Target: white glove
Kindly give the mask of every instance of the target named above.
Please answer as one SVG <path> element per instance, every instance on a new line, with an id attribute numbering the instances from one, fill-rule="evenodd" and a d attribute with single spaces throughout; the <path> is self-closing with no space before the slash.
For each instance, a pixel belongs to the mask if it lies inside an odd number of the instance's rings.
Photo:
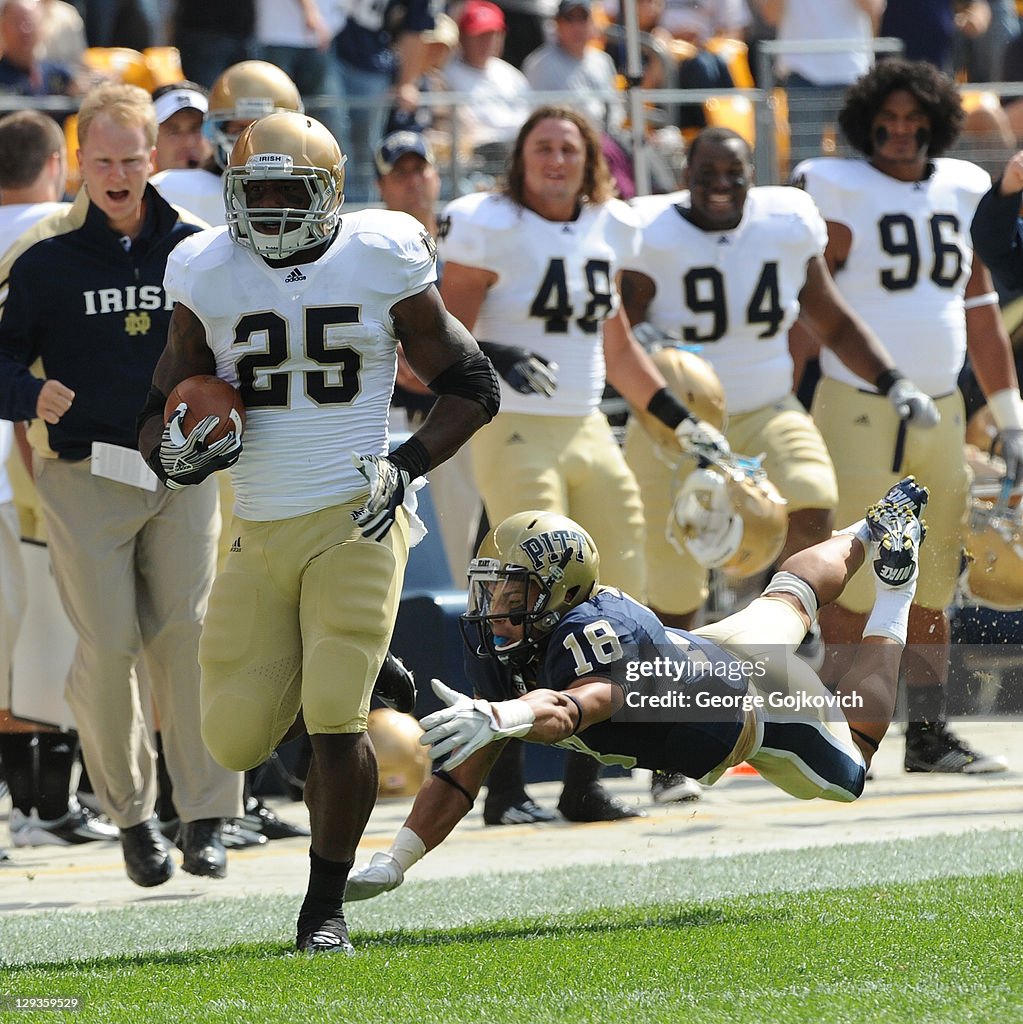
<path id="1" fill-rule="evenodd" d="M 691 454 L 705 456 L 713 460 L 727 459 L 731 454 L 730 446 L 724 435 L 711 424 L 703 420 L 687 417 L 681 421 L 675 429 L 675 434 L 683 451 Z"/>
<path id="2" fill-rule="evenodd" d="M 932 399 L 909 380 L 903 378 L 896 381 L 887 393 L 887 397 L 901 419 L 913 426 L 928 429 L 938 425 L 940 415 Z"/>
<path id="3" fill-rule="evenodd" d="M 637 341 L 648 353 L 652 353 L 666 346 L 675 344 L 676 340 L 672 339 L 668 334 L 648 321 L 643 321 L 632 326 L 631 330 Z"/>
<path id="4" fill-rule="evenodd" d="M 409 474 L 395 465 L 390 459 L 351 452 L 352 462 L 369 484 L 369 495 L 363 510 L 357 514 L 355 521 L 366 538 L 377 541 L 382 540 L 389 531 L 395 520 L 397 510 L 403 503 L 406 489 L 410 482 Z"/>
<path id="5" fill-rule="evenodd" d="M 237 461 L 242 451 L 240 422 L 234 413 L 232 417 L 235 427 L 218 440 L 207 445 L 205 440 L 219 425 L 219 416 L 209 415 L 200 420 L 186 438 L 182 426 L 189 407 L 181 402 L 166 424 L 157 453 L 159 460 L 151 460 L 151 465 L 169 489 L 181 489 L 186 486 L 200 483 L 215 471 L 229 467 Z"/>
<path id="6" fill-rule="evenodd" d="M 420 744 L 430 747 L 430 757 L 434 760 L 451 753 L 442 766 L 446 771 L 458 766 L 479 749 L 500 738 L 524 736 L 535 722 L 535 712 L 528 702 L 515 699 L 494 704 L 482 699 L 473 699 L 448 687 L 438 679 L 431 679 L 431 685 L 435 694 L 447 706 L 423 718 L 420 723 L 425 732 L 420 738 Z"/>
<path id="7" fill-rule="evenodd" d="M 369 899 L 398 887 L 404 880 L 404 872 L 400 864 L 390 853 L 378 852 L 373 855 L 369 864 L 349 874 L 344 897 L 345 902 L 350 902 Z"/>

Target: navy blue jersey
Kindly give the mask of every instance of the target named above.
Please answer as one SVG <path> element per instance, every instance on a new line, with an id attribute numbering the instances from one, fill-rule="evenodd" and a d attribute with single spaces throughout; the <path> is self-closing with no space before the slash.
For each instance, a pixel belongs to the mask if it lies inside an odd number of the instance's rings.
<path id="1" fill-rule="evenodd" d="M 9 268 L 6 297 L 0 298 L 0 417 L 13 421 L 35 419 L 36 402 L 44 381 L 28 370 L 40 358 L 45 376 L 59 381 L 76 392 L 72 406 L 57 424 L 47 424 L 49 446 L 61 458 L 76 460 L 89 457 L 94 440 L 128 448 L 137 448 L 136 417 L 146 401 L 154 370 L 165 344 L 172 306 L 166 296 L 163 281 L 168 253 L 186 236 L 200 229 L 179 219 L 178 213 L 150 186 L 146 186 L 146 222 L 129 249 L 108 225 L 105 214 L 82 191 L 71 208 L 39 223 L 42 238 L 15 257 Z"/>
<path id="2" fill-rule="evenodd" d="M 717 646 L 685 630 L 667 630 L 648 608 L 614 588 L 606 588 L 564 616 L 541 647 L 536 660 L 523 672 L 515 672 L 493 658 L 468 659 L 469 674 L 477 693 L 490 700 L 510 699 L 536 687 L 564 691 L 580 678 L 601 677 L 620 686 L 627 703 L 630 696 L 652 691 L 651 678 L 674 680 L 669 689 L 683 694 L 689 710 L 682 713 L 616 713 L 611 719 L 593 725 L 562 744 L 585 751 L 608 763 L 675 772 L 699 779 L 721 764 L 734 749 L 745 719 L 740 700 L 749 685 L 735 658 Z M 724 696 L 725 709 L 699 713 L 697 694 Z M 658 671 L 644 672 L 643 665 Z"/>
<path id="3" fill-rule="evenodd" d="M 369 71 L 384 72 L 392 76 L 398 64 L 393 45 L 403 33 L 428 31 L 436 27 L 431 0 L 357 0 L 349 11 L 347 23 L 334 40 L 336 56 L 349 65 Z"/>

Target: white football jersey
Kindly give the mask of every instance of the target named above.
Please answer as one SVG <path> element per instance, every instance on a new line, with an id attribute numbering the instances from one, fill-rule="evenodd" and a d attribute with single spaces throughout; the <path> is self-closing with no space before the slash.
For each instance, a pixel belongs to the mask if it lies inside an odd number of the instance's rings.
<path id="1" fill-rule="evenodd" d="M 158 172 L 151 177 L 150 181 L 166 201 L 189 212 L 212 227 L 226 225 L 226 213 L 223 178 L 204 169 L 182 168 Z"/>
<path id="2" fill-rule="evenodd" d="M 799 313 L 798 296 L 804 285 L 808 260 L 823 253 L 827 238 L 825 224 L 812 201 L 801 191 L 782 185 L 750 188 L 740 222 L 733 230 L 705 231 L 692 224 L 680 211 L 689 206 L 689 191 L 646 197 L 632 201 L 641 223 L 643 242 L 638 261 L 624 264 L 652 278 L 657 290 L 648 310 L 648 321 L 688 345 L 699 346 L 699 354 L 713 365 L 724 390 L 728 412 L 738 414 L 766 406 L 791 393 L 793 369 L 786 333 Z"/>
<path id="3" fill-rule="evenodd" d="M 971 275 L 973 254 L 970 226 L 978 203 L 990 186 L 989 174 L 971 162 L 943 158 L 934 160 L 931 176 L 919 182 L 903 182 L 879 171 L 865 160 L 824 158 L 806 161 L 797 167 L 793 177 L 813 197 L 826 221 L 844 224 L 853 235 L 847 263 L 835 272 L 835 282 L 849 303 L 877 333 L 901 371 L 933 397 L 953 391 L 966 354 L 964 292 Z M 823 374 L 861 388 L 866 385 L 826 349 L 820 358 Z"/>
<path id="4" fill-rule="evenodd" d="M 224 227 L 200 232 L 177 245 L 168 260 L 165 283 L 167 295 L 191 309 L 204 325 L 219 377 L 240 388 L 246 407 L 243 455 L 231 470 L 238 516 L 257 521 L 290 518 L 351 500 L 367 486 L 351 461 L 350 452 L 383 455 L 388 451 L 388 413 L 396 369 L 396 344 L 389 310 L 402 299 L 421 292 L 436 280 L 435 246 L 420 223 L 404 213 L 370 209 L 343 217 L 337 238 L 318 261 L 273 269 L 251 250 L 233 242 Z"/>
<path id="5" fill-rule="evenodd" d="M 527 348 L 558 364 L 558 386 L 553 397 L 518 394 L 502 382 L 502 411 L 557 416 L 585 416 L 598 407 L 606 379 L 602 323 L 619 309 L 620 299 L 615 280 L 620 267 L 635 254 L 640 239 L 633 213 L 618 199 L 597 205 L 584 205 L 576 221 L 552 222 L 498 194 L 479 193 L 458 198 L 445 207 L 438 234 L 438 250 L 442 260 L 494 272 L 499 278 L 488 290 L 473 331 L 477 339 Z"/>

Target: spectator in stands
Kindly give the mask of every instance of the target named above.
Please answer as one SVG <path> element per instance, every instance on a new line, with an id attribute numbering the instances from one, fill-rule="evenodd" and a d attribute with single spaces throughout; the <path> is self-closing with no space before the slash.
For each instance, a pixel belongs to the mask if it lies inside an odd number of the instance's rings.
<path id="1" fill-rule="evenodd" d="M 831 0 L 830 4 L 815 0 L 753 0 L 765 21 L 775 27 L 777 42 L 799 44 L 811 40 L 825 40 L 844 44 L 841 52 L 793 53 L 782 54 L 778 62 L 778 73 L 788 93 L 788 117 L 791 130 L 791 166 L 805 159 L 821 155 L 823 131 L 835 123 L 845 89 L 873 66 L 872 42 L 887 0 Z"/>
<path id="2" fill-rule="evenodd" d="M 461 54 L 447 64 L 444 75 L 446 86 L 451 91 L 468 94 L 469 100 L 459 104 L 456 111 L 460 143 L 470 151 L 476 151 L 492 167 L 501 167 L 531 107 L 529 84 L 523 73 L 501 59 L 505 36 L 505 20 L 500 8 L 486 0 L 468 0 L 458 20 Z"/>
<path id="3" fill-rule="evenodd" d="M 38 0 L 6 0 L 0 12 L 0 93 L 39 97 L 50 96 L 71 96 L 80 92 L 72 68 L 44 59 L 39 59 L 38 54 L 42 39 L 42 18 Z"/>
<path id="4" fill-rule="evenodd" d="M 910 60 L 924 60 L 934 65 L 947 74 L 954 72 L 954 45 L 957 31 L 971 38 L 986 32 L 992 16 L 988 0 L 899 0 L 886 5 L 880 23 L 879 36 L 899 38 L 904 44 L 903 57 Z"/>
<path id="5" fill-rule="evenodd" d="M 309 106 L 309 112 L 329 128 L 336 137 L 341 138 L 344 125 L 338 115 L 339 88 L 333 59 L 330 53 L 330 43 L 345 24 L 346 16 L 343 0 L 256 0 L 256 36 L 263 59 L 277 66 L 290 76 L 307 102 L 316 97 L 330 97 L 330 102 L 324 105 Z"/>
<path id="6" fill-rule="evenodd" d="M 255 15 L 254 0 L 177 0 L 173 24 L 173 39 L 181 54 L 182 68 L 187 78 L 209 88 L 226 68 L 244 60 L 255 59 L 259 56 L 255 32 Z"/>
<path id="7" fill-rule="evenodd" d="M 82 56 L 87 46 L 86 34 L 83 19 L 76 8 L 63 0 L 40 0 L 39 8 L 41 16 L 41 45 L 39 55 L 41 59 L 45 59 L 76 69 L 82 64 Z"/>
<path id="8" fill-rule="evenodd" d="M 616 89 L 616 71 L 613 59 L 602 50 L 590 45 L 595 33 L 591 0 L 561 0 L 557 9 L 554 40 L 541 46 L 526 58 L 522 69 L 530 86 L 537 91 L 573 91 L 581 94 L 577 105 L 601 129 L 616 129 L 624 119 L 624 106 L 620 100 L 610 100 L 604 95 Z"/>
<path id="9" fill-rule="evenodd" d="M 140 50 L 162 42 L 163 30 L 161 14 L 158 0 L 85 0 L 83 13 L 85 22 L 85 30 L 89 45 L 101 47 L 122 46 Z"/>
<path id="10" fill-rule="evenodd" d="M 212 159 L 212 145 L 203 133 L 203 120 L 208 107 L 207 93 L 203 87 L 193 82 L 183 81 L 162 86 L 152 94 L 159 124 L 156 146 L 156 167 L 158 171 L 173 169 L 199 169 Z"/>
<path id="11" fill-rule="evenodd" d="M 425 44 L 422 34 L 434 28 L 435 18 L 430 0 L 384 0 L 378 3 L 357 4 L 349 14 L 347 22 L 333 42 L 341 96 L 347 101 L 358 101 L 347 108 L 347 122 L 339 129 L 349 158 L 346 182 L 347 202 L 368 202 L 374 193 L 371 170 L 373 153 L 384 132 L 389 105 L 381 101 L 390 93 L 393 102 L 403 111 L 412 112 L 419 106 L 420 97 L 417 84 L 425 68 Z"/>

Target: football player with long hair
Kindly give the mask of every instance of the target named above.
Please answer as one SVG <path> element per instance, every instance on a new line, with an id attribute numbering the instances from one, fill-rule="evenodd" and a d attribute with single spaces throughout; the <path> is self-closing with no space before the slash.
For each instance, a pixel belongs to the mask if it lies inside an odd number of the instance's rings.
<path id="1" fill-rule="evenodd" d="M 988 173 L 972 163 L 941 156 L 956 141 L 965 117 L 955 82 L 927 62 L 891 59 L 881 62 L 849 88 L 838 122 L 858 158 L 809 160 L 796 167 L 793 179 L 813 197 L 828 226 L 825 259 L 841 294 L 876 333 L 902 369 L 935 401 L 941 421 L 932 432 L 908 431 L 888 399 L 906 383 L 890 373 L 867 386 L 826 348 L 821 355 L 822 376 L 811 410 L 834 460 L 839 484 L 839 517 L 861 506 L 865 497 L 907 472 L 942 483 L 943 502 L 934 520 L 920 588 L 911 617 L 904 669 L 909 717 L 904 764 L 906 771 L 984 773 L 1006 770 L 1006 761 L 973 750 L 946 725 L 944 688 L 949 666 L 950 624 L 948 614 L 961 568 L 962 528 L 969 498 L 969 474 L 964 455 L 965 414 L 957 381 L 967 356 L 994 416 L 1013 483 L 1023 471 L 1023 407 L 1010 347 L 988 269 L 973 251 L 969 227 L 979 203 L 991 184 Z M 829 651 L 839 652 L 857 637 L 870 606 L 870 579 L 863 573 L 820 617 Z M 842 672 L 837 663 L 828 668 L 829 677 Z"/>
<path id="2" fill-rule="evenodd" d="M 696 419 L 667 388 L 664 380 L 628 330 L 617 288 L 621 267 L 640 243 L 634 213 L 616 197 L 597 132 L 585 116 L 570 107 L 543 105 L 527 117 L 514 143 L 506 187 L 498 192 L 470 194 L 447 204 L 442 217 L 438 246 L 445 268 L 441 291 L 448 309 L 481 339 L 499 346 L 521 346 L 558 365 L 558 388 L 552 394 L 522 393 L 502 384 L 502 412 L 474 437 L 471 447 L 476 480 L 491 524 L 527 508 L 566 514 L 581 524 L 605 553 L 605 579 L 641 599 L 646 588 L 643 548 L 644 520 L 639 490 L 598 405 L 607 380 L 675 451 L 695 437 L 723 443 L 717 430 Z M 638 813 L 611 797 L 598 781 L 598 764 L 570 757 L 559 811 L 573 821 L 613 820 Z"/>
<path id="3" fill-rule="evenodd" d="M 328 129 L 303 113 L 277 112 L 252 123 L 237 139 L 224 177 L 228 227 L 204 232 L 172 255 L 165 285 L 175 304 L 168 338 L 140 424 L 140 449 L 168 488 L 186 488 L 229 466 L 236 497 L 232 545 L 211 596 L 200 646 L 203 737 L 218 762 L 240 771 L 261 763 L 286 736 L 305 725 L 313 752 L 304 792 L 312 831 L 309 887 L 298 917 L 296 944 L 300 951 L 352 953 L 342 903 L 347 874 L 377 793 L 377 766 L 366 730 L 371 693 L 392 634 L 409 549 L 422 527 L 415 514 L 415 493 L 425 472 L 448 458 L 499 409 L 497 376 L 468 331 L 446 311 L 436 288 L 436 250 L 431 236 L 412 216 L 370 209 L 341 218 L 346 159 Z M 213 372 L 239 389 L 247 410 L 243 439 L 233 431 L 208 444 L 217 417 L 207 417 L 185 435 L 183 406 L 163 425 L 165 398 L 184 377 Z M 388 415 L 399 341 L 413 370 L 439 395 L 430 415 L 409 439 L 388 453 Z"/>
<path id="4" fill-rule="evenodd" d="M 787 559 L 759 597 L 742 611 L 691 632 L 666 628 L 647 606 L 600 582 L 598 549 L 583 527 L 563 516 L 535 510 L 505 519 L 485 540 L 470 568 L 470 591 L 462 628 L 470 651 L 475 699 L 433 681 L 433 689 L 446 706 L 423 719 L 424 737 L 437 766 L 391 846 L 349 877 L 348 900 L 368 899 L 401 884 L 408 869 L 449 834 L 471 807 L 485 772 L 508 737 L 569 747 L 618 764 L 684 774 L 713 785 L 729 767 L 748 761 L 767 780 L 797 798 L 853 802 L 862 792 L 867 769 L 892 719 L 910 606 L 916 586 L 926 490 L 910 478 L 898 482 L 853 526 Z M 866 562 L 876 598 L 852 667 L 832 693 L 795 651 L 822 606 L 836 598 L 852 574 Z"/>

